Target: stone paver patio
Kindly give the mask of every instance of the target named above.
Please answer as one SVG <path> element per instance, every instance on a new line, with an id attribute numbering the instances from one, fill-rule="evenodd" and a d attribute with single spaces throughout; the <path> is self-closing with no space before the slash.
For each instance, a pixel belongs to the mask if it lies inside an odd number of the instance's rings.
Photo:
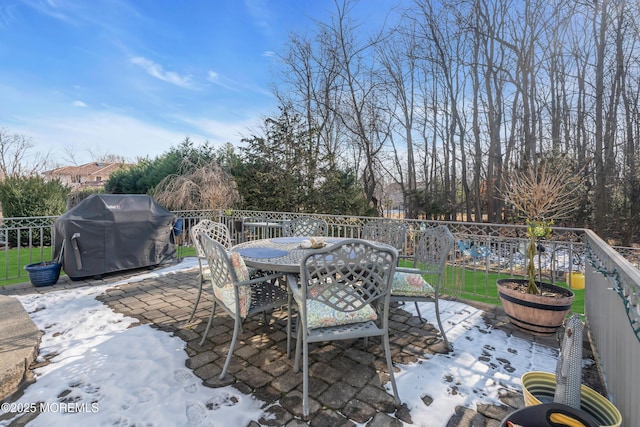
<path id="1" fill-rule="evenodd" d="M 115 311 L 178 336 L 186 342 L 187 365 L 209 388 L 230 385 L 265 402 L 267 415 L 249 425 L 280 426 L 351 426 L 364 423 L 368 426 L 393 426 L 402 424 L 399 420 L 411 423 L 411 414 L 405 406 L 396 407 L 392 396 L 382 387 L 388 379 L 383 348 L 378 340 L 372 339 L 365 351 L 362 340 L 335 342 L 310 346 L 310 418 L 302 421 L 302 373 L 293 373 L 293 360 L 286 357 L 286 310 L 278 310 L 268 317 L 268 324 L 264 324 L 261 315 L 246 320 L 225 380 L 218 380 L 229 346 L 233 330 L 233 320 L 219 311 L 204 346 L 199 346 L 211 306 L 211 298 L 205 292 L 193 321 L 187 323 L 195 298 L 197 268 L 119 285 L 97 298 Z M 390 338 L 394 363 L 408 364 L 424 358 L 424 354 L 442 352 L 443 345 L 437 330 L 429 323 L 422 323 L 399 305 L 392 309 Z M 478 412 L 459 406 L 451 417 L 447 426 L 498 426 L 506 414 L 524 406 L 522 394 L 509 392 L 500 398 L 504 405 L 478 405 Z M 116 274 L 101 279 L 73 282 L 64 277 L 53 287 L 36 288 L 27 283 L 0 288 L 1 295 L 15 295 L 118 282 L 126 278 L 128 274 Z M 513 329 L 500 309 L 493 306 L 483 306 L 486 323 L 522 338 L 557 347 L 557 338 L 533 337 Z M 587 380 L 589 386 L 599 391 L 597 370 Z M 423 395 L 422 400 L 428 407 L 433 397 Z M 591 355 L 590 348 L 585 340 L 585 358 Z"/>

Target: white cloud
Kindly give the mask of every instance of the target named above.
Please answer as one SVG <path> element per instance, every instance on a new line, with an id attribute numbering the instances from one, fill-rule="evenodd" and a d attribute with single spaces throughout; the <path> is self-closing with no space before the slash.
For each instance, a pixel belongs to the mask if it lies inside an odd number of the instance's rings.
<path id="1" fill-rule="evenodd" d="M 222 76 L 218 73 L 214 71 L 209 70 L 207 74 L 207 80 L 219 86 L 224 88 L 235 92 L 239 92 L 243 85 L 237 82 Z"/>
<path id="2" fill-rule="evenodd" d="M 139 66 L 152 76 L 166 82 L 182 87 L 192 89 L 196 87 L 189 76 L 182 76 L 175 72 L 171 71 L 165 71 L 162 66 L 146 58 L 138 56 L 138 57 L 131 57 L 131 63 Z"/>
<path id="3" fill-rule="evenodd" d="M 256 116 L 255 118 L 235 121 L 223 121 L 208 119 L 196 119 L 184 117 L 180 119 L 186 123 L 199 130 L 202 135 L 205 135 L 205 139 L 217 146 L 229 142 L 237 145 L 241 138 L 247 136 L 251 133 L 256 133 L 251 130 L 257 128 L 260 124 L 260 119 Z"/>
<path id="4" fill-rule="evenodd" d="M 33 0 L 23 0 L 23 3 L 42 14 L 61 21 L 70 22 L 72 21 L 70 17 L 67 12 L 69 11 L 71 4 L 66 2 L 62 2 L 47 0 L 49 1 Z"/>
<path id="5" fill-rule="evenodd" d="M 157 111 L 144 110 L 132 105 L 112 106 L 98 101 L 86 104 L 78 99 L 59 92 L 43 91 L 27 86 L 0 84 L 0 97 L 8 102 L 0 105 L 0 115 L 3 119 L 0 124 L 12 132 L 31 138 L 34 147 L 29 154 L 44 156 L 48 153 L 53 165 L 65 165 L 71 162 L 84 163 L 93 160 L 91 153 L 119 155 L 133 162 L 138 157 L 154 158 L 167 152 L 170 148 L 178 145 L 187 136 L 197 143 L 208 141 L 216 147 L 228 142 L 239 145 L 241 137 L 256 133 L 249 130 L 257 129 L 261 124 L 260 116 L 266 112 L 254 100 L 252 108 L 225 105 L 222 109 L 215 105 L 208 109 L 191 110 L 185 107 L 168 106 Z M 33 99 L 39 100 L 34 105 Z"/>
<path id="6" fill-rule="evenodd" d="M 245 0 L 245 5 L 256 26 L 263 29 L 266 34 L 271 34 L 273 30 L 272 29 L 271 23 L 274 19 L 273 14 L 273 5 L 269 2 L 265 0 Z"/>
<path id="7" fill-rule="evenodd" d="M 15 14 L 14 12 L 17 6 L 13 5 L 2 4 L 0 7 L 0 28 L 8 27 L 12 23 L 14 22 L 15 18 Z"/>
<path id="8" fill-rule="evenodd" d="M 245 93 L 249 92 L 258 94 L 272 99 L 273 95 L 272 92 L 258 85 L 250 83 L 245 83 L 234 80 L 221 75 L 215 71 L 209 70 L 207 74 L 207 80 L 219 86 L 234 92 Z"/>
<path id="9" fill-rule="evenodd" d="M 207 80 L 212 81 L 210 82 L 215 82 L 219 81 L 219 77 L 220 77 L 218 73 L 210 70 L 207 74 Z"/>
<path id="10" fill-rule="evenodd" d="M 140 156 L 153 158 L 164 153 L 170 148 L 179 144 L 188 134 L 167 127 L 159 126 L 113 112 L 94 112 L 76 109 L 76 114 L 52 115 L 33 117 L 23 117 L 20 126 L 11 128 L 13 132 L 30 136 L 34 144 L 34 152 L 41 153 L 51 152 L 54 163 L 68 164 L 70 160 L 68 153 L 73 153 L 74 160 L 80 163 L 91 161 L 91 152 L 123 156 L 128 160 L 133 161 Z"/>
<path id="11" fill-rule="evenodd" d="M 53 114 L 43 114 L 17 117 L 13 124 L 7 126 L 11 131 L 31 138 L 34 146 L 31 152 L 42 156 L 48 153 L 52 162 L 57 165 L 66 165 L 72 162 L 85 163 L 93 160 L 92 155 L 113 155 L 122 156 L 129 161 L 147 157 L 152 159 L 165 153 L 172 147 L 179 145 L 187 136 L 198 144 L 208 141 L 214 146 L 221 146 L 228 142 L 239 146 L 241 138 L 255 133 L 262 121 L 257 113 L 252 117 L 226 120 L 215 120 L 195 117 L 190 115 L 166 117 L 163 123 L 157 124 L 129 116 L 126 112 L 104 111 L 97 111 L 81 108 Z"/>

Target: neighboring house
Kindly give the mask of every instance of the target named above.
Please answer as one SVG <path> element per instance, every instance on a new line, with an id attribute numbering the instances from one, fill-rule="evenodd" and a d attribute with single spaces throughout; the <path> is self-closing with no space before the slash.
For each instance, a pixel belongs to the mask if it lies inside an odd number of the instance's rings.
<path id="1" fill-rule="evenodd" d="M 102 187 L 112 173 L 123 168 L 128 168 L 132 166 L 131 164 L 112 162 L 92 162 L 78 166 L 66 166 L 47 171 L 43 173 L 44 177 L 46 181 L 57 179 L 64 185 L 68 186 L 74 189 Z"/>

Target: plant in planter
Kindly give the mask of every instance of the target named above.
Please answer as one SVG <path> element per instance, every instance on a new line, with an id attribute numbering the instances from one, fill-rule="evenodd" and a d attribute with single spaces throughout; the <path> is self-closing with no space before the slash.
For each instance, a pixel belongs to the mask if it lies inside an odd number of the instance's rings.
<path id="1" fill-rule="evenodd" d="M 536 280 L 535 258 L 542 241 L 551 235 L 554 220 L 561 219 L 577 207 L 579 200 L 576 195 L 580 188 L 580 174 L 573 169 L 559 165 L 557 159 L 540 159 L 534 164 L 513 172 L 506 181 L 510 185 L 501 192 L 505 199 L 526 222 L 529 241 L 526 251 L 526 279 L 512 278 L 498 280 L 499 295 L 504 308 L 512 323 L 521 329 L 537 335 L 550 335 L 558 330 L 570 310 L 574 295 L 570 290 L 548 283 Z"/>

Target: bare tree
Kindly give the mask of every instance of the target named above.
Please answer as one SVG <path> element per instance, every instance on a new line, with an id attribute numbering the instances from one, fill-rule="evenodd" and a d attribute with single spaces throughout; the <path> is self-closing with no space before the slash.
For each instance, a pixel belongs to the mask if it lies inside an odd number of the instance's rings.
<path id="1" fill-rule="evenodd" d="M 510 74 L 506 70 L 510 61 L 509 52 L 496 40 L 505 37 L 505 22 L 503 18 L 508 12 L 510 3 L 503 1 L 497 2 L 491 7 L 484 1 L 474 0 L 473 30 L 476 47 L 477 73 L 472 74 L 478 79 L 474 89 L 474 135 L 476 139 L 475 164 L 476 169 L 474 175 L 477 179 L 474 183 L 474 189 L 477 201 L 482 200 L 481 168 L 486 166 L 485 177 L 485 198 L 487 218 L 489 222 L 501 222 L 504 204 L 502 198 L 496 197 L 502 187 L 503 163 L 506 149 L 503 145 L 502 127 L 505 121 L 505 112 L 508 99 L 506 93 L 510 92 L 509 83 Z M 482 205 L 476 204 L 476 218 L 482 218 Z M 484 134 L 488 140 L 485 158 L 484 153 Z M 481 127 L 484 122 L 484 133 Z"/>
<path id="2" fill-rule="evenodd" d="M 427 59 L 432 62 L 436 67 L 438 79 L 434 81 L 442 90 L 447 98 L 448 109 L 441 109 L 445 114 L 446 128 L 443 135 L 445 139 L 445 153 L 451 152 L 452 161 L 446 162 L 448 170 L 444 177 L 444 185 L 446 189 L 448 201 L 446 209 L 451 219 L 457 217 L 457 185 L 462 185 L 464 210 L 468 215 L 471 211 L 471 197 L 469 183 L 467 177 L 467 151 L 466 147 L 467 139 L 467 129 L 464 116 L 464 91 L 463 66 L 466 60 L 465 37 L 458 25 L 457 13 L 454 8 L 443 7 L 436 10 L 432 2 L 426 0 L 418 2 L 417 26 L 420 36 L 430 48 Z M 460 178 L 457 177 L 460 170 Z"/>
<path id="3" fill-rule="evenodd" d="M 508 183 L 504 182 L 505 164 L 529 165 L 546 156 L 565 155 L 577 162 L 584 184 L 573 216 L 578 225 L 594 226 L 601 233 L 609 229 L 613 215 L 626 221 L 627 242 L 640 232 L 640 186 L 638 138 L 640 134 L 640 79 L 635 71 L 640 67 L 639 3 L 626 0 L 582 2 L 570 0 L 455 0 L 448 2 L 416 0 L 396 24 L 382 35 L 352 20 L 355 2 L 336 0 L 336 12 L 329 22 L 318 22 L 314 38 L 292 37 L 288 87 L 278 92 L 304 116 L 310 129 L 317 132 L 318 146 L 346 162 L 358 173 L 366 196 L 374 203 L 383 183 L 396 181 L 405 197 L 413 193 L 418 197 L 407 204 L 409 217 L 437 212 L 443 217 L 502 222 L 505 210 L 504 199 L 496 196 Z"/>
<path id="4" fill-rule="evenodd" d="M 31 155 L 30 151 L 35 147 L 29 138 L 21 134 L 11 133 L 7 128 L 0 128 L 0 179 L 11 177 L 30 176 L 42 171 L 49 165 L 49 154 L 36 153 Z"/>
<path id="5" fill-rule="evenodd" d="M 375 56 L 375 48 L 382 38 L 379 33 L 365 40 L 359 38 L 361 24 L 355 23 L 350 14 L 356 2 L 346 1 L 340 3 L 336 1 L 336 12 L 330 24 L 321 24 L 320 30 L 326 37 L 327 48 L 337 58 L 335 63 L 339 65 L 337 83 L 343 96 L 335 112 L 342 126 L 357 149 L 362 155 L 361 178 L 366 199 L 380 212 L 382 207 L 376 196 L 379 182 L 378 173 L 378 156 L 387 141 L 387 135 L 379 129 L 380 118 L 384 113 L 380 104 L 380 83 L 377 78 Z"/>
<path id="6" fill-rule="evenodd" d="M 406 209 L 405 215 L 410 218 L 417 218 L 419 210 L 419 201 L 416 195 L 418 190 L 416 158 L 416 150 L 414 138 L 417 127 L 416 117 L 421 113 L 419 98 L 419 81 L 424 79 L 425 67 L 420 58 L 424 55 L 415 28 L 415 22 L 409 20 L 404 27 L 392 29 L 389 36 L 378 46 L 377 53 L 382 65 L 381 76 L 384 85 L 385 105 L 390 121 L 389 133 L 393 159 L 392 163 L 394 170 L 389 172 L 401 189 Z"/>

